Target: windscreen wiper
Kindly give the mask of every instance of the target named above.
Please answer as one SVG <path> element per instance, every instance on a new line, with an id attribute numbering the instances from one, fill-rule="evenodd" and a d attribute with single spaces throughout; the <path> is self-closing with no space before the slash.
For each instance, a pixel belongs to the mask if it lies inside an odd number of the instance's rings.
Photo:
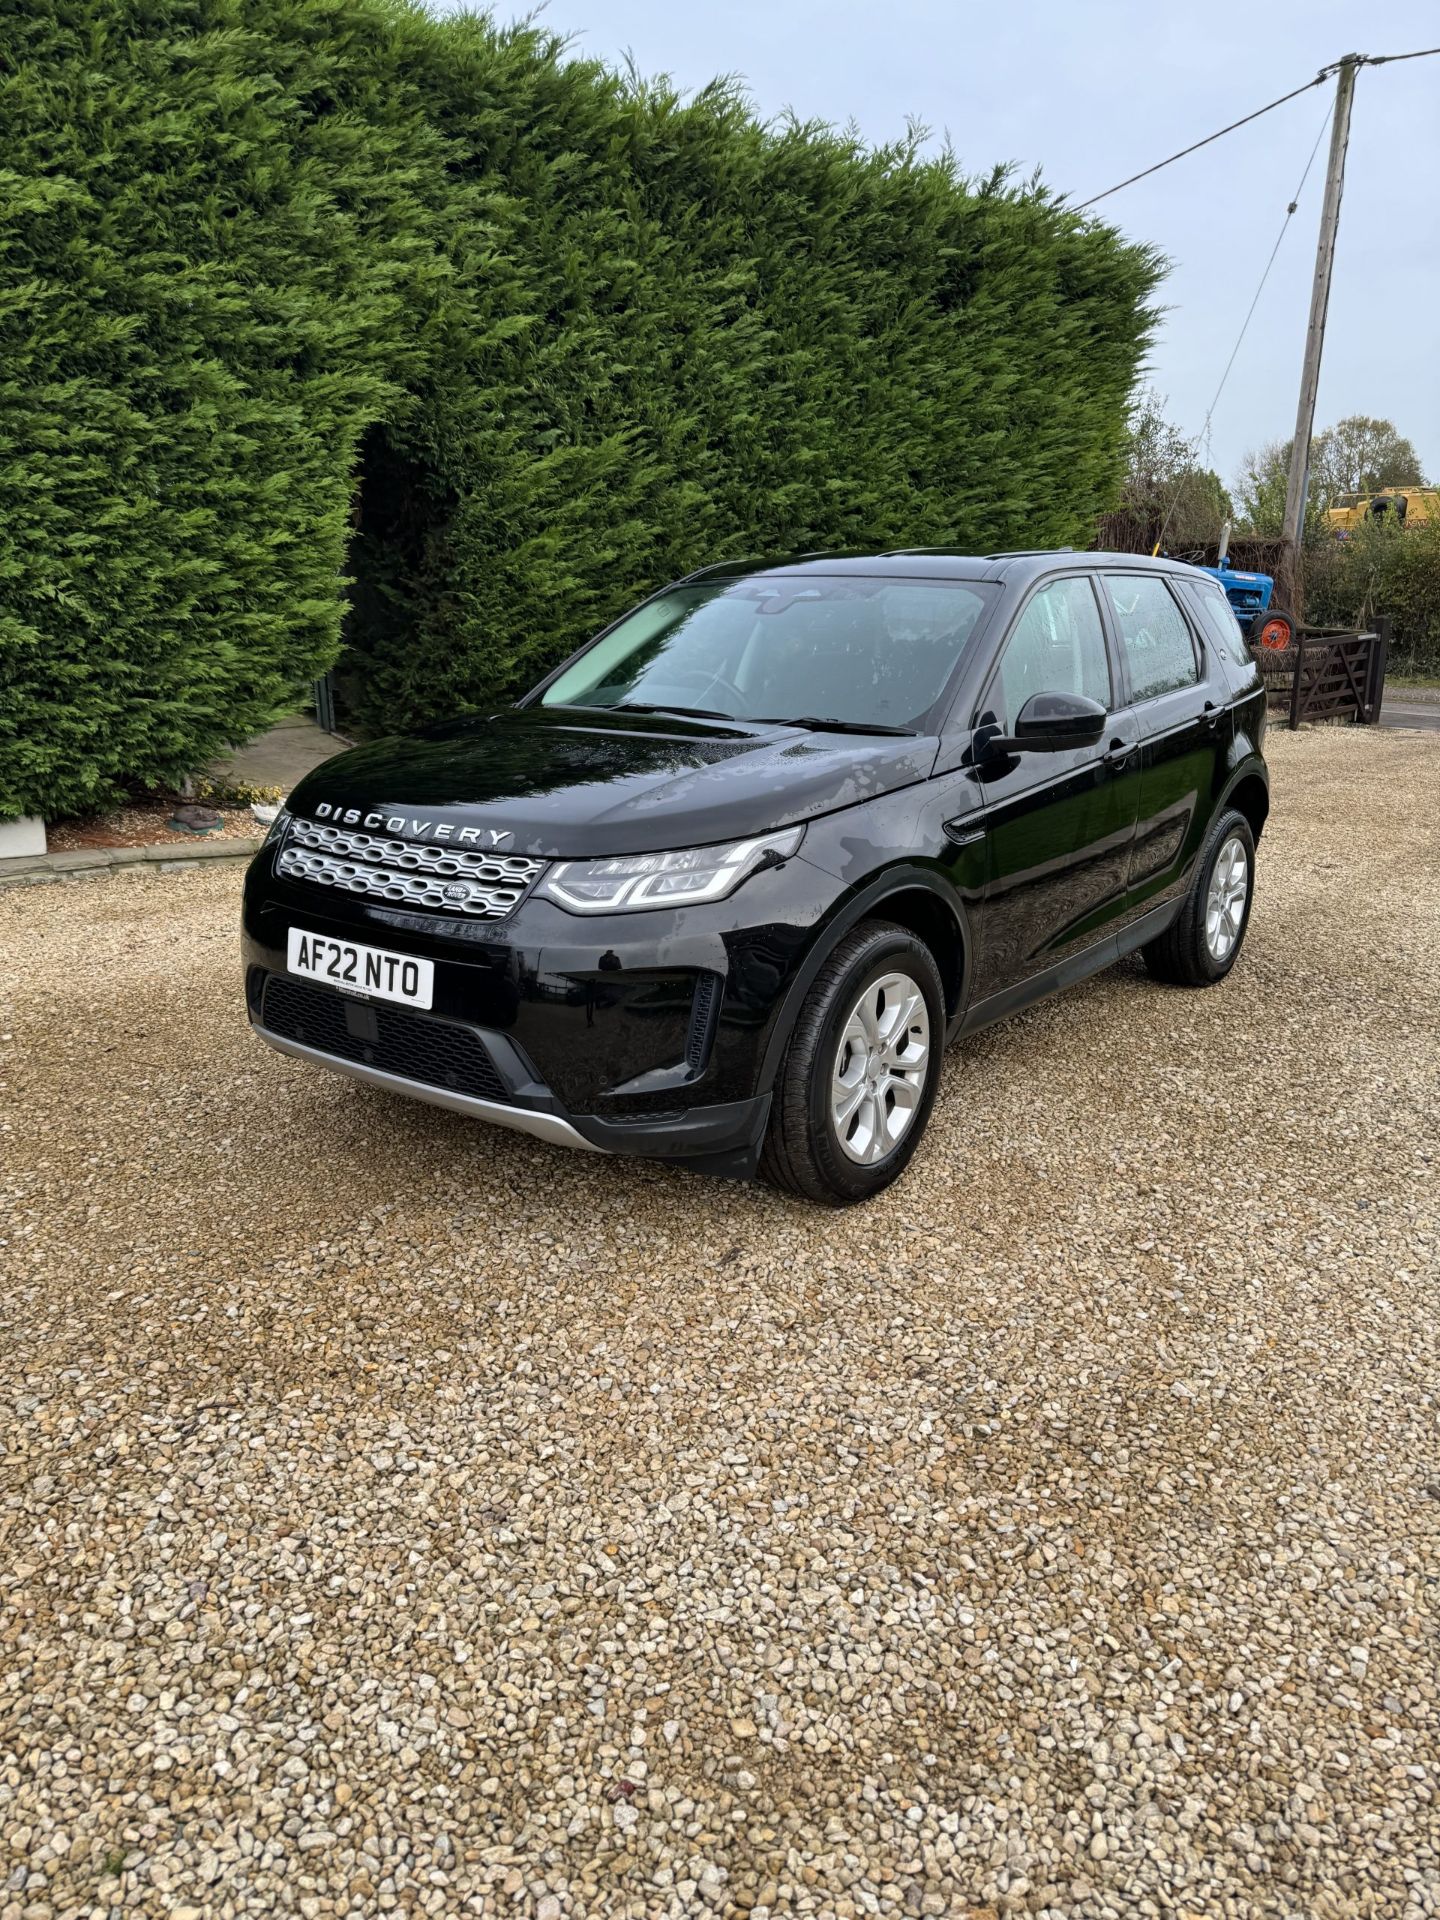
<path id="1" fill-rule="evenodd" d="M 806 715 L 768 717 L 763 724 L 786 725 L 807 730 L 857 734 L 870 734 L 903 737 L 916 737 L 912 729 L 881 724 L 846 720 L 838 718 Z"/>
<path id="2" fill-rule="evenodd" d="M 916 737 L 912 729 L 819 716 L 751 716 L 670 704 L 627 702 L 626 701 L 589 710 L 602 712 L 634 712 L 720 720 L 737 726 L 784 725 L 808 730 L 858 734 L 875 734 L 899 737 Z"/>
<path id="3" fill-rule="evenodd" d="M 622 702 L 591 710 L 609 712 L 616 711 L 659 714 L 671 714 L 683 717 L 708 718 L 746 724 L 738 716 L 718 710 L 703 709 L 667 704 Z"/>

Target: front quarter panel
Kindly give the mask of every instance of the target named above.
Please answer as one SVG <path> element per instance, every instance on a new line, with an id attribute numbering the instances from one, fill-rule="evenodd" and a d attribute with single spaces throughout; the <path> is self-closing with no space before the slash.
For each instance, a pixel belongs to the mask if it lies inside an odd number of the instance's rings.
<path id="1" fill-rule="evenodd" d="M 771 1026 L 762 1083 L 768 1089 L 805 994 L 839 939 L 863 917 L 886 918 L 886 900 L 926 895 L 939 910 L 938 925 L 952 927 L 956 953 L 936 955 L 943 975 L 952 981 L 951 1030 L 969 992 L 969 972 L 975 949 L 974 927 L 986 884 L 986 847 L 979 789 L 967 770 L 961 770 L 812 823 L 800 859 L 823 876 L 827 907 L 814 926 L 807 950 L 786 984 L 786 995 Z"/>

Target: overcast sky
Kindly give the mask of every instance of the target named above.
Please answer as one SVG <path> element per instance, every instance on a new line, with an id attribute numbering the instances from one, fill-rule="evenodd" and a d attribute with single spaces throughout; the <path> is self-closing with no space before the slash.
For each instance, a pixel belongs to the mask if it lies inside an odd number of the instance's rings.
<path id="1" fill-rule="evenodd" d="M 855 123 L 871 145 L 897 137 L 909 115 L 948 135 L 968 172 L 1008 159 L 1079 201 L 1311 78 L 1343 52 L 1387 53 L 1440 44 L 1440 0 L 1369 9 L 1338 0 L 1217 0 L 1177 8 L 1148 0 L 801 0 L 549 0 L 541 19 L 610 64 L 631 53 L 643 73 L 667 72 L 686 91 L 725 71 L 743 77 L 760 112 Z M 1430 478 L 1440 477 L 1440 57 L 1361 71 L 1357 90 L 1316 427 L 1355 411 L 1389 417 L 1416 442 Z M 1160 296 L 1168 308 L 1152 357 L 1152 378 L 1181 429 L 1197 434 L 1334 92 L 1332 81 L 1104 204 L 1123 231 L 1161 247 L 1174 264 Z M 1326 153 L 1324 140 L 1211 427 L 1211 462 L 1230 480 L 1247 448 L 1292 433 Z M 495 6 L 502 20 L 526 10 Z"/>

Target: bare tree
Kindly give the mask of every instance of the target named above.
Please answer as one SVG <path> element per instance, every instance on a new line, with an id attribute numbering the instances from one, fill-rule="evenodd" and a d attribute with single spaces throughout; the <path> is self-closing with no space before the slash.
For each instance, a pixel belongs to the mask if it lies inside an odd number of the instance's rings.
<path id="1" fill-rule="evenodd" d="M 1231 509 L 1229 497 L 1217 474 L 1196 464 L 1196 448 L 1165 415 L 1165 399 L 1147 385 L 1136 394 L 1127 425 L 1127 462 L 1123 510 L 1145 524 L 1153 539 L 1163 529 L 1166 545 L 1172 548 L 1213 542 Z"/>

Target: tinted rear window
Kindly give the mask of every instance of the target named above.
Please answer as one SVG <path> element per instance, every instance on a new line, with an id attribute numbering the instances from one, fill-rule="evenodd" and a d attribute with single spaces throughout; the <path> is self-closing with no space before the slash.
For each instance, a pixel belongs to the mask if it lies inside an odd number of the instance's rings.
<path id="1" fill-rule="evenodd" d="M 1188 603 L 1200 619 L 1205 632 L 1221 649 L 1222 655 L 1244 665 L 1253 665 L 1252 657 L 1223 589 L 1217 581 L 1187 579 L 1179 583 Z"/>
<path id="2" fill-rule="evenodd" d="M 1129 670 L 1132 699 L 1141 701 L 1194 684 L 1199 676 L 1194 640 L 1178 605 L 1161 575 L 1105 574 L 1104 585 L 1114 611 Z"/>

